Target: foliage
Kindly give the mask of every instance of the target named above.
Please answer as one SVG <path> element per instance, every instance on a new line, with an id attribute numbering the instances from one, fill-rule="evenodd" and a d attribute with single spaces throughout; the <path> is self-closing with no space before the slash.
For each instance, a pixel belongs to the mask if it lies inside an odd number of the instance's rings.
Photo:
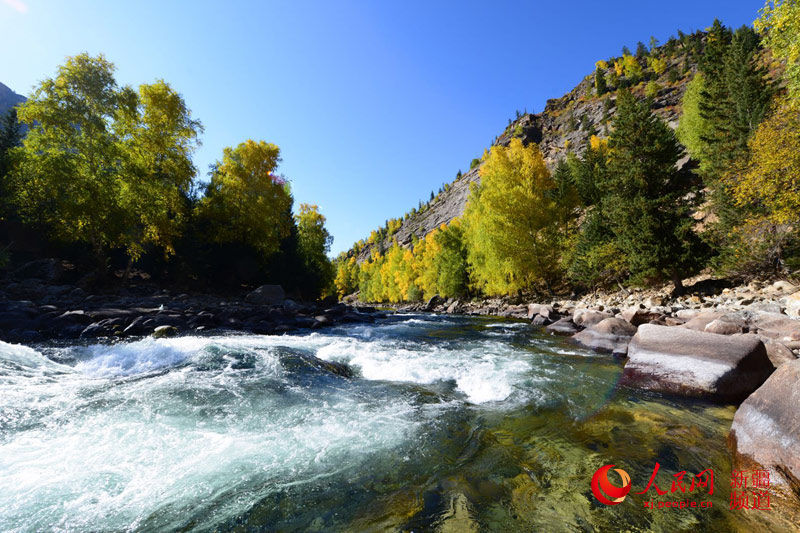
<path id="1" fill-rule="evenodd" d="M 298 233 L 298 247 L 307 271 L 307 282 L 312 288 L 311 293 L 319 294 L 332 285 L 335 274 L 334 268 L 327 255 L 333 242 L 333 238 L 324 226 L 326 220 L 324 216 L 319 213 L 318 205 L 300 204 L 299 213 L 295 217 Z"/>
<path id="2" fill-rule="evenodd" d="M 224 148 L 223 159 L 215 165 L 211 178 L 199 207 L 200 216 L 210 220 L 214 233 L 209 237 L 215 242 L 222 243 L 233 242 L 248 245 L 258 250 L 266 258 L 278 250 L 281 240 L 289 236 L 292 224 L 291 209 L 293 201 L 287 182 L 274 173 L 280 161 L 280 150 L 276 145 L 262 141 L 247 140 L 234 148 Z"/>
<path id="3" fill-rule="evenodd" d="M 664 59 L 654 56 L 648 56 L 647 61 L 648 67 L 652 69 L 656 75 L 660 76 L 667 68 L 667 63 Z"/>
<path id="4" fill-rule="evenodd" d="M 796 0 L 768 0 L 760 12 L 760 18 L 754 22 L 754 27 L 764 38 L 765 44 L 771 48 L 774 56 L 786 61 L 786 70 L 784 75 L 790 97 L 795 103 L 800 101 L 800 3 Z"/>
<path id="5" fill-rule="evenodd" d="M 643 71 L 641 65 L 637 59 L 637 58 L 631 55 L 624 55 L 622 59 L 622 69 L 625 75 L 633 84 L 637 84 L 642 79 Z"/>
<path id="6" fill-rule="evenodd" d="M 640 283 L 671 279 L 679 290 L 681 278 L 693 272 L 701 263 L 699 240 L 694 232 L 689 210 L 693 206 L 690 198 L 694 188 L 691 177 L 676 170 L 675 166 L 683 151 L 670 128 L 650 111 L 646 103 L 636 101 L 628 91 L 622 91 L 617 100 L 618 111 L 614 121 L 614 130 L 609 139 L 610 156 L 606 174 L 601 186 L 603 211 L 608 217 L 616 245 L 625 255 L 633 280 Z"/>
<path id="7" fill-rule="evenodd" d="M 30 129 L 18 153 L 19 161 L 15 173 L 15 192 L 21 213 L 28 222 L 37 222 L 64 240 L 90 242 L 99 261 L 103 261 L 104 247 L 123 247 L 131 259 L 139 258 L 146 244 L 153 244 L 171 253 L 173 240 L 178 235 L 184 201 L 195 172 L 191 159 L 201 125 L 193 119 L 182 98 L 164 82 L 141 86 L 138 93 L 127 87 L 119 87 L 114 78 L 114 66 L 101 55 L 97 57 L 82 54 L 68 59 L 54 78 L 44 80 L 30 98 L 18 108 L 19 117 Z"/>
<path id="8" fill-rule="evenodd" d="M 655 98 L 658 94 L 662 87 L 655 81 L 651 81 L 646 84 L 645 90 L 645 96 L 648 98 Z"/>
<path id="9" fill-rule="evenodd" d="M 487 294 L 503 294 L 532 288 L 536 283 L 543 282 L 549 287 L 559 276 L 561 236 L 556 221 L 562 220 L 562 208 L 548 192 L 557 187 L 547 168 L 538 147 L 534 145 L 524 146 L 520 140 L 512 139 L 508 147 L 494 146 L 481 169 L 481 184 L 472 186 L 464 216 L 468 256 L 473 282 Z"/>
<path id="10" fill-rule="evenodd" d="M 598 67 L 595 73 L 594 84 L 597 96 L 603 96 L 608 90 L 605 77 L 605 70 Z"/>
<path id="11" fill-rule="evenodd" d="M 16 109 L 12 107 L 0 120 L 0 220 L 2 220 L 10 215 L 13 209 L 10 203 L 10 198 L 12 190 L 11 183 L 11 172 L 13 164 L 13 150 L 20 145 L 22 137 L 20 124 L 18 123 Z"/>

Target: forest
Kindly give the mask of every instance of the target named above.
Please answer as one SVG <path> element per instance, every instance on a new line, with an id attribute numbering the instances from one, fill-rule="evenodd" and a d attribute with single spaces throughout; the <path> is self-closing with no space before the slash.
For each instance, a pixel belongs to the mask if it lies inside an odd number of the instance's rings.
<path id="1" fill-rule="evenodd" d="M 663 45 L 638 43 L 635 52 L 623 47 L 622 56 L 597 62 L 590 97 L 604 101 L 605 131 L 591 130 L 587 146 L 569 152 L 549 169 L 538 146 L 516 138 L 514 122 L 509 120 L 510 142 L 494 145 L 470 166 L 480 165 L 480 182 L 472 184 L 463 215 L 404 246 L 390 241 L 403 219 L 394 219 L 336 259 L 335 287 L 340 297 L 357 292 L 360 300 L 371 302 L 417 301 L 435 296 L 465 298 L 480 296 L 548 295 L 605 287 L 648 286 L 672 282 L 676 293 L 684 291 L 682 280 L 704 270 L 727 277 L 792 277 L 800 266 L 798 231 L 800 199 L 800 6 L 795 2 L 767 3 L 752 27 L 729 28 L 717 20 L 707 30 L 675 36 Z M 664 74 L 670 84 L 691 75 L 682 100 L 680 122 L 675 130 L 653 112 L 653 99 L 661 88 L 655 80 Z M 358 255 L 367 245 L 372 245 L 368 259 L 358 262 Z M 404 220 L 428 208 L 422 201 Z M 677 56 L 688 58 L 675 67 Z"/>
<path id="2" fill-rule="evenodd" d="M 328 256 L 332 239 L 325 227 L 325 219 L 316 205 L 301 204 L 296 212 L 289 179 L 277 173 L 282 153 L 276 144 L 248 139 L 233 147 L 227 147 L 202 181 L 192 158 L 203 129 L 178 91 L 162 80 L 135 88 L 117 84 L 114 65 L 103 56 L 81 54 L 67 59 L 54 77 L 43 80 L 27 101 L 12 109 L 0 123 L 0 267 L 39 256 L 58 256 L 72 261 L 94 287 L 128 281 L 137 272 L 156 282 L 210 290 L 232 290 L 265 282 L 280 283 L 291 293 L 313 300 L 331 289 L 334 272 Z"/>

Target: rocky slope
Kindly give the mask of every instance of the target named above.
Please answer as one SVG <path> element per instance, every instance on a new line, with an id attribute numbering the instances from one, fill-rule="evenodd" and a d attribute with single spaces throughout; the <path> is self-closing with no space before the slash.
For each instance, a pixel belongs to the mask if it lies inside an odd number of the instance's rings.
<path id="1" fill-rule="evenodd" d="M 612 90 L 603 96 L 597 97 L 594 90 L 594 73 L 583 78 L 574 89 L 562 97 L 548 100 L 543 112 L 535 114 L 527 113 L 512 121 L 496 139 L 494 145 L 508 145 L 512 138 L 519 137 L 525 144 L 534 143 L 538 144 L 548 165 L 551 169 L 569 153 L 581 154 L 592 134 L 596 134 L 599 138 L 606 138 L 616 110 L 616 91 Z M 413 234 L 420 239 L 442 224 L 446 224 L 463 213 L 471 183 L 479 181 L 479 167 L 475 167 L 454 181 L 422 210 L 412 214 L 403 220 L 399 229 L 385 238 L 382 243 L 368 243 L 358 251 L 356 259 L 360 262 L 369 257 L 374 246 L 381 246 L 385 251 L 396 241 L 402 246 L 410 246 Z M 688 53 L 678 53 L 666 59 L 667 67 L 660 76 L 653 76 L 650 80 L 661 86 L 652 103 L 652 110 L 673 128 L 677 127 L 680 114 L 680 103 L 687 86 L 696 71 L 696 63 Z M 647 81 L 630 88 L 637 97 L 644 99 Z"/>
<path id="2" fill-rule="evenodd" d="M 0 116 L 2 116 L 13 107 L 25 101 L 25 97 L 16 93 L 4 84 L 0 82 Z"/>

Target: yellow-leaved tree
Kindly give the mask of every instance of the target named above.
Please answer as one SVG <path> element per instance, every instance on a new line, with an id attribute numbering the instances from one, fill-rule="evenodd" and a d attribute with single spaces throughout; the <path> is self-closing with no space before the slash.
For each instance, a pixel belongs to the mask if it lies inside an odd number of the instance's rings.
<path id="1" fill-rule="evenodd" d="M 560 255 L 563 242 L 559 221 L 563 219 L 562 209 L 552 191 L 556 190 L 556 184 L 546 166 L 539 148 L 533 144 L 526 146 L 518 139 L 513 139 L 508 146 L 493 146 L 480 170 L 481 182 L 472 186 L 464 216 L 464 231 L 471 278 L 476 288 L 489 295 L 507 294 L 530 289 L 541 282 L 549 289 L 554 281 L 560 277 Z"/>
<path id="2" fill-rule="evenodd" d="M 281 159 L 279 146 L 263 141 L 248 140 L 234 148 L 224 148 L 222 161 L 215 165 L 205 196 L 198 207 L 201 217 L 206 217 L 213 233 L 209 237 L 217 243 L 235 243 L 250 246 L 258 250 L 267 258 L 278 250 L 281 240 L 289 236 L 293 223 L 291 211 L 293 201 L 286 179 L 274 173 Z"/>

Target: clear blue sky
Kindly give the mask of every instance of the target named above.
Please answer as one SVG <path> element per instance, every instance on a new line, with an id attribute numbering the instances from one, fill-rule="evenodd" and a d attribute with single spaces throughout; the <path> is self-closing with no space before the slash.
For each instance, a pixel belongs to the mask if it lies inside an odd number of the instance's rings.
<path id="1" fill-rule="evenodd" d="M 516 109 L 541 111 L 547 99 L 563 95 L 593 69 L 595 60 L 619 54 L 623 44 L 634 50 L 637 40 L 648 42 L 651 34 L 663 42 L 673 33 L 708 27 L 716 16 L 729 25 L 750 24 L 763 4 L 760 0 L 586 1 L 469 2 L 404 0 L 243 2 L 239 1 L 88 1 L 0 0 L 0 81 L 25 96 L 40 79 L 53 76 L 65 57 L 82 52 L 102 53 L 117 66 L 118 82 L 135 85 L 162 77 L 180 91 L 206 131 L 195 161 L 203 176 L 225 147 L 253 137 L 280 145 L 284 160 L 280 170 L 291 180 L 296 202 L 318 203 L 335 238 L 333 252 L 343 250 L 391 217 L 399 217 L 468 165 L 501 132 Z"/>

